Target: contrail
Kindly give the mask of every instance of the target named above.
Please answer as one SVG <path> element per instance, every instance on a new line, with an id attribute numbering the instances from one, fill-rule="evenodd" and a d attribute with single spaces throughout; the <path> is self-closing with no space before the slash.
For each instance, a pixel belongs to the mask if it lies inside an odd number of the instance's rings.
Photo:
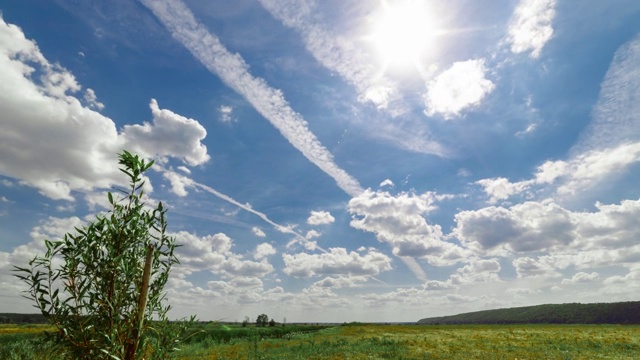
<path id="1" fill-rule="evenodd" d="M 179 181 L 182 187 L 189 186 L 200 189 L 221 199 L 240 208 L 257 216 L 267 223 L 271 225 L 280 232 L 293 235 L 303 244 L 309 243 L 309 240 L 289 227 L 283 226 L 274 222 L 265 214 L 254 209 L 248 204 L 241 203 L 227 195 L 222 193 L 211 187 L 197 182 L 190 178 L 176 173 L 170 170 L 164 168 L 157 164 L 154 169 L 159 171 L 166 175 L 170 174 L 172 175 L 166 177 L 172 182 Z M 316 245 L 316 248 L 323 252 L 327 252 L 326 250 Z"/>
<path id="2" fill-rule="evenodd" d="M 208 70 L 216 75 L 228 86 L 240 94 L 296 148 L 310 161 L 335 180 L 338 186 L 348 194 L 354 196 L 360 194 L 363 190 L 358 181 L 341 168 L 335 163 L 332 155 L 309 129 L 303 117 L 292 109 L 280 91 L 269 86 L 264 79 L 254 76 L 249 72 L 247 64 L 239 54 L 233 54 L 220 42 L 219 38 L 209 32 L 202 24 L 197 21 L 192 13 L 182 1 L 176 0 L 140 0 L 167 28 L 175 39 L 188 49 Z"/>

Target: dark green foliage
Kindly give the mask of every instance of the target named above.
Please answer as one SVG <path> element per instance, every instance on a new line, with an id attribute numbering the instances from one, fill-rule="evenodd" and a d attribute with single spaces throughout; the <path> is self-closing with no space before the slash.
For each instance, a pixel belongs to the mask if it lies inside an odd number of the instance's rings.
<path id="1" fill-rule="evenodd" d="M 256 320 L 256 326 L 263 327 L 268 325 L 269 319 L 267 315 L 266 314 L 262 314 L 258 316 Z"/>
<path id="2" fill-rule="evenodd" d="M 605 303 L 583 304 L 578 303 L 562 304 L 550 304 L 534 306 L 492 310 L 473 312 L 449 316 L 428 318 L 419 320 L 418 324 L 523 324 L 527 323 L 534 324 L 538 323 L 545 324 L 640 324 L 640 302 L 620 302 L 616 303 Z"/>
<path id="3" fill-rule="evenodd" d="M 26 298 L 35 301 L 35 306 L 57 329 L 55 340 L 62 345 L 66 356 L 72 358 L 113 359 L 164 358 L 167 353 L 175 349 L 176 343 L 185 327 L 180 324 L 168 324 L 167 316 L 170 306 L 163 304 L 164 296 L 163 289 L 167 281 L 171 267 L 178 262 L 173 252 L 177 246 L 174 239 L 166 235 L 166 210 L 160 202 L 155 209 L 149 209 L 143 201 L 143 173 L 153 165 L 125 151 L 119 155 L 121 171 L 131 179 L 129 191 L 120 190 L 121 198 L 108 193 L 108 200 L 112 207 L 107 213 L 97 215 L 95 220 L 71 233 L 67 233 L 62 240 L 45 240 L 47 251 L 44 256 L 37 256 L 30 261 L 29 268 L 15 267 L 16 275 L 30 286 Z"/>
<path id="4" fill-rule="evenodd" d="M 48 320 L 41 314 L 32 314 L 10 313 L 0 313 L 0 324 L 41 324 L 48 323 Z"/>
<path id="5" fill-rule="evenodd" d="M 196 324 L 190 328 L 196 333 L 192 336 L 184 343 L 189 344 L 195 344 L 204 342 L 208 340 L 218 343 L 228 343 L 233 340 L 249 339 L 256 336 L 262 339 L 274 339 L 285 338 L 294 334 L 309 334 L 327 328 L 326 326 L 298 325 L 291 325 L 284 328 L 282 327 L 243 327 L 231 326 L 227 327 L 223 326 L 215 326 L 200 324 Z"/>

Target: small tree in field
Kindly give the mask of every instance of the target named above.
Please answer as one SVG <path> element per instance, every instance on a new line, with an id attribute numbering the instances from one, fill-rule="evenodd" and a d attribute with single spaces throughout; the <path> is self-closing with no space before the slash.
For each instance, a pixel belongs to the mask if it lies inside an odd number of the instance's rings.
<path id="1" fill-rule="evenodd" d="M 258 316 L 256 320 L 256 324 L 257 326 L 261 326 L 263 327 L 268 325 L 269 319 L 267 315 L 266 314 L 262 314 Z"/>
<path id="2" fill-rule="evenodd" d="M 166 235 L 166 211 L 160 202 L 155 209 L 147 208 L 143 201 L 143 173 L 154 164 L 124 151 L 119 156 L 120 170 L 130 178 L 129 191 L 119 190 L 125 196 L 117 197 L 108 192 L 108 200 L 112 207 L 107 213 L 98 215 L 94 221 L 72 233 L 67 233 L 62 240 L 45 240 L 47 251 L 44 256 L 38 255 L 29 262 L 30 268 L 15 267 L 16 275 L 30 286 L 26 298 L 35 301 L 35 305 L 57 329 L 56 340 L 62 345 L 66 357 L 77 359 L 134 359 L 165 358 L 168 353 L 174 350 L 188 324 L 184 322 L 177 328 L 168 322 L 167 314 L 171 306 L 163 304 L 164 296 L 163 289 L 167 281 L 171 267 L 179 262 L 173 252 L 177 246 L 174 239 Z"/>

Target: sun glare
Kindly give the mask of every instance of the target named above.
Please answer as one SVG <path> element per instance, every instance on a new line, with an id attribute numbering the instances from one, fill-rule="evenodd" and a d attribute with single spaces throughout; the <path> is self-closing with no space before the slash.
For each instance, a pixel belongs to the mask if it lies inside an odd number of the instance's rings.
<path id="1" fill-rule="evenodd" d="M 384 65 L 388 67 L 410 66 L 419 62 L 420 58 L 427 54 L 434 44 L 435 30 L 432 13 L 428 7 L 427 1 L 421 0 L 410 0 L 390 1 L 382 0 L 379 13 L 374 21 L 371 38 L 376 49 Z"/>

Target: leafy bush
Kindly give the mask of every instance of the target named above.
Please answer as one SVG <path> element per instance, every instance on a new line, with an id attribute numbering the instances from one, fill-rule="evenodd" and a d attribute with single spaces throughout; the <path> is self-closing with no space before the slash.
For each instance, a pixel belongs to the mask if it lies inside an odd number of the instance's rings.
<path id="1" fill-rule="evenodd" d="M 166 354 L 174 350 L 189 323 L 169 323 L 166 316 L 171 306 L 163 304 L 163 289 L 167 281 L 171 267 L 179 262 L 173 252 L 177 246 L 174 239 L 166 234 L 167 223 L 165 217 L 166 212 L 161 202 L 151 211 L 143 201 L 143 173 L 154 164 L 124 151 L 119 157 L 120 170 L 130 178 L 129 191 L 119 190 L 123 197 L 117 198 L 109 191 L 108 200 L 112 207 L 107 213 L 98 215 L 94 221 L 72 233 L 67 233 L 62 240 L 45 240 L 47 251 L 44 256 L 37 255 L 29 263 L 29 268 L 15 266 L 16 276 L 29 285 L 28 297 L 57 330 L 54 340 L 62 346 L 64 356 L 72 358 L 111 359 L 165 358 Z"/>

